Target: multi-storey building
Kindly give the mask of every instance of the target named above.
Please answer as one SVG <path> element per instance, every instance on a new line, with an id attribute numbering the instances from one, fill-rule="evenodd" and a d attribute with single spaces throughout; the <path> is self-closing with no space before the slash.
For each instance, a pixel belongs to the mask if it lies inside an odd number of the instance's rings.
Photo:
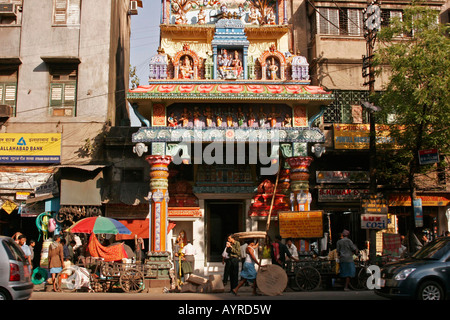
<path id="1" fill-rule="evenodd" d="M 360 144 L 355 138 L 362 134 L 368 139 L 369 133 L 369 111 L 361 106 L 363 101 L 369 101 L 368 69 L 363 70 L 363 56 L 368 56 L 367 39 L 364 35 L 368 30 L 364 26 L 364 12 L 372 2 L 340 0 L 333 1 L 309 0 L 291 2 L 293 15 L 289 21 L 293 29 L 294 44 L 305 53 L 310 63 L 310 72 L 312 84 L 319 85 L 333 92 L 334 100 L 326 109 L 319 125 L 323 129 L 327 139 L 325 144 L 327 151 L 325 155 L 313 163 L 317 178 L 312 182 L 313 193 L 317 193 L 317 206 L 331 213 L 331 218 L 337 225 L 350 227 L 353 232 L 353 237 L 361 247 L 367 237 L 365 230 L 360 230 L 361 203 L 359 198 L 350 195 L 369 192 L 369 179 L 342 179 L 342 175 L 353 175 L 358 172 L 367 176 L 370 168 L 368 140 Z M 427 179 L 427 187 L 423 188 L 425 182 L 420 183 L 419 197 L 423 199 L 424 215 L 424 228 L 439 235 L 448 229 L 448 218 L 446 212 L 450 203 L 450 198 L 445 180 L 445 173 L 437 167 L 439 174 L 431 174 L 435 178 Z M 387 198 L 393 222 L 397 222 L 391 229 L 406 235 L 408 229 L 407 218 L 410 212 L 407 187 L 398 186 L 395 190 L 384 189 L 381 185 L 379 190 Z M 404 8 L 410 5 L 410 1 L 382 1 L 376 3 L 381 10 L 381 28 L 388 25 L 393 17 L 402 17 Z M 448 22 L 448 1 L 424 1 L 424 4 L 440 12 L 440 19 L 443 23 Z M 380 75 L 375 78 L 374 91 L 381 93 L 388 80 L 389 74 L 387 66 Z M 327 176 L 335 175 L 335 179 L 322 179 L 323 175 Z M 406 39 L 409 35 L 400 35 L 398 40 Z M 381 44 L 375 40 L 375 50 Z"/>
<path id="2" fill-rule="evenodd" d="M 129 124 L 126 100 L 126 92 L 128 88 L 130 16 L 138 12 L 131 10 L 129 0 L 108 0 L 104 1 L 82 0 L 44 0 L 40 1 L 2 0 L 0 4 L 0 159 L 1 234 L 11 235 L 18 230 L 37 240 L 36 216 L 46 211 L 56 214 L 64 210 L 77 211 L 69 206 L 77 206 L 78 212 L 86 215 L 101 210 L 102 171 L 106 164 L 103 157 L 101 143 L 110 126 Z"/>
<path id="3" fill-rule="evenodd" d="M 226 233 L 265 229 L 276 175 L 263 175 L 260 169 L 269 167 L 259 159 L 253 163 L 250 135 L 276 128 L 281 134 L 279 143 L 281 167 L 291 172 L 281 170 L 279 178 L 282 188 L 277 193 L 270 235 L 280 232 L 278 211 L 323 210 L 323 229 L 333 236 L 320 243 L 335 243 L 342 228 L 349 228 L 360 249 L 369 238 L 368 230 L 362 230 L 360 220 L 362 195 L 369 193 L 368 114 L 361 103 L 368 100 L 369 92 L 362 74 L 362 56 L 367 54 L 363 23 L 363 10 L 369 5 L 364 1 L 272 1 L 264 2 L 239 0 L 233 1 L 161 1 L 160 47 L 150 63 L 149 83 L 129 92 L 128 98 L 142 123 L 142 127 L 128 132 L 128 150 L 124 150 L 124 131 L 119 131 L 108 140 L 113 161 L 117 162 L 133 146 L 135 158 L 127 157 L 130 165 L 118 168 L 114 179 L 128 183 L 113 186 L 116 195 L 106 206 L 107 215 L 121 219 L 141 236 L 149 239 L 149 250 L 167 250 L 180 232 L 185 233 L 197 249 L 195 269 L 200 271 L 211 262 L 219 260 Z M 445 210 L 448 203 L 448 192 L 425 201 L 425 213 L 430 211 L 441 232 L 446 228 Z M 393 1 L 381 4 L 382 25 L 388 24 L 391 17 L 401 16 L 405 2 Z M 398 202 L 393 194 L 388 211 L 399 215 L 398 224 L 389 226 L 389 231 L 404 231 L 401 226 L 401 215 L 396 209 Z M 380 92 L 387 81 L 387 72 L 375 80 L 375 90 Z M 297 241 L 300 250 L 308 250 L 308 242 L 324 238 L 318 237 Z M 431 1 L 427 4 L 445 12 L 444 1 Z M 212 142 L 224 143 L 223 154 L 211 146 Z M 356 144 L 353 137 L 362 135 L 367 136 Z"/>
<path id="4" fill-rule="evenodd" d="M 308 63 L 304 56 L 293 52 L 288 24 L 289 12 L 285 1 L 195 1 L 163 0 L 161 4 L 160 47 L 150 63 L 149 83 L 129 91 L 128 99 L 142 122 L 142 127 L 129 135 L 136 154 L 133 159 L 136 168 L 120 168 L 132 185 L 132 175 L 142 177 L 140 183 L 134 183 L 134 193 L 130 194 L 125 190 L 117 190 L 116 195 L 106 206 L 106 215 L 118 218 L 144 238 L 149 238 L 150 251 L 168 250 L 179 234 L 184 233 L 197 249 L 195 269 L 201 273 L 210 262 L 220 261 L 226 237 L 231 232 L 265 230 L 277 174 L 276 168 L 281 167 L 269 233 L 272 237 L 279 232 L 277 214 L 284 210 L 309 210 L 310 199 L 308 184 L 308 167 L 314 156 L 310 147 L 317 145 L 317 155 L 325 138 L 321 130 L 312 123 L 333 99 L 331 93 L 310 84 Z M 119 137 L 124 134 L 117 134 L 117 139 L 110 138 L 108 148 L 115 163 L 122 155 Z M 128 198 L 128 208 L 119 202 Z M 290 165 L 290 173 L 286 168 L 286 158 Z M 115 176 L 119 182 L 121 174 Z"/>

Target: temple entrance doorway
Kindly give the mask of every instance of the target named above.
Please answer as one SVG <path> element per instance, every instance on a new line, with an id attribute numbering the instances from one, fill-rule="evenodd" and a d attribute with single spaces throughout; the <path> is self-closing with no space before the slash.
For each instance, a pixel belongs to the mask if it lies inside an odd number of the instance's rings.
<path id="1" fill-rule="evenodd" d="M 222 253 L 225 247 L 227 235 L 245 230 L 243 217 L 244 207 L 244 201 L 234 200 L 225 201 L 211 200 L 206 202 L 207 206 L 207 222 L 206 220 L 207 240 L 207 260 L 211 262 L 222 262 Z"/>

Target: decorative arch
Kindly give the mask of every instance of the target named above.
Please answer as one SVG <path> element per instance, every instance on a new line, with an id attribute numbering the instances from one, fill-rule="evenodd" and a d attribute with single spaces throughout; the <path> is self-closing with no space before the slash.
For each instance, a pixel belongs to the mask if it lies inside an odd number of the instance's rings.
<path id="1" fill-rule="evenodd" d="M 263 52 L 261 56 L 258 59 L 260 63 L 262 71 L 262 76 L 261 80 L 272 80 L 267 78 L 267 72 L 270 67 L 270 62 L 268 65 L 268 61 L 273 61 L 276 59 L 279 64 L 279 75 L 277 80 L 286 80 L 285 72 L 287 64 L 285 55 L 276 49 L 274 44 L 268 50 Z"/>
<path id="2" fill-rule="evenodd" d="M 180 78 L 180 67 L 183 63 L 182 58 L 186 56 L 187 56 L 192 60 L 193 74 L 192 78 L 190 79 L 198 79 L 199 72 L 200 68 L 200 59 L 195 51 L 190 50 L 190 48 L 188 44 L 184 44 L 186 45 L 183 45 L 183 50 L 180 51 L 176 53 L 173 59 L 174 75 L 175 80 Z"/>

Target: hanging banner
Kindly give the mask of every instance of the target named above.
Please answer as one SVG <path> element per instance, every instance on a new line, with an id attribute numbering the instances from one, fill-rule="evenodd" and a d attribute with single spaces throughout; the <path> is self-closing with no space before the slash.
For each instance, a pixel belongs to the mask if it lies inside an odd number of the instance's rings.
<path id="1" fill-rule="evenodd" d="M 61 133 L 0 133 L 0 163 L 60 163 L 61 153 Z"/>
<path id="2" fill-rule="evenodd" d="M 415 226 L 418 227 L 423 227 L 423 214 L 422 203 L 422 199 L 418 198 L 413 200 L 414 212 L 415 222 Z"/>
<path id="3" fill-rule="evenodd" d="M 281 237 L 286 238 L 292 237 L 293 238 L 323 238 L 323 211 L 311 211 L 295 212 L 287 211 L 285 212 L 278 212 L 279 224 L 279 229 Z"/>

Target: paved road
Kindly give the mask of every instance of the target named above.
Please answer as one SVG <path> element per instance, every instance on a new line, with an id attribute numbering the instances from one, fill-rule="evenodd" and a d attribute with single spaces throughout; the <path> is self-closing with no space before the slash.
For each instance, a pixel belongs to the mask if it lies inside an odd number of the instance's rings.
<path id="1" fill-rule="evenodd" d="M 62 317 L 70 310 L 70 314 L 77 316 L 87 315 L 91 318 L 108 319 L 136 319 L 141 316 L 152 317 L 157 313 L 161 319 L 181 319 L 186 317 L 192 319 L 255 319 L 259 320 L 268 319 L 283 319 L 303 316 L 320 315 L 320 318 L 331 317 L 348 312 L 356 312 L 371 313 L 376 310 L 396 310 L 389 301 L 376 295 L 373 291 L 346 291 L 341 290 L 329 291 L 321 290 L 310 292 L 300 292 L 288 291 L 279 296 L 253 296 L 250 287 L 241 287 L 240 296 L 235 296 L 228 292 L 211 294 L 199 293 L 163 293 L 159 292 L 130 294 L 121 292 L 95 293 L 78 292 L 70 293 L 46 292 L 34 292 L 31 298 L 31 304 L 42 309 L 47 309 L 53 306 L 57 306 L 64 311 Z"/>
<path id="2" fill-rule="evenodd" d="M 205 301 L 209 300 L 224 301 L 281 301 L 304 300 L 387 300 L 370 291 L 324 291 L 302 292 L 285 292 L 280 296 L 253 296 L 250 288 L 242 288 L 239 293 L 239 296 L 235 296 L 230 293 L 215 293 L 211 294 L 199 293 L 119 293 L 112 292 L 104 293 L 96 293 L 76 292 L 70 293 L 48 292 L 34 292 L 30 300 L 178 300 L 182 301 L 187 300 L 201 300 Z"/>

